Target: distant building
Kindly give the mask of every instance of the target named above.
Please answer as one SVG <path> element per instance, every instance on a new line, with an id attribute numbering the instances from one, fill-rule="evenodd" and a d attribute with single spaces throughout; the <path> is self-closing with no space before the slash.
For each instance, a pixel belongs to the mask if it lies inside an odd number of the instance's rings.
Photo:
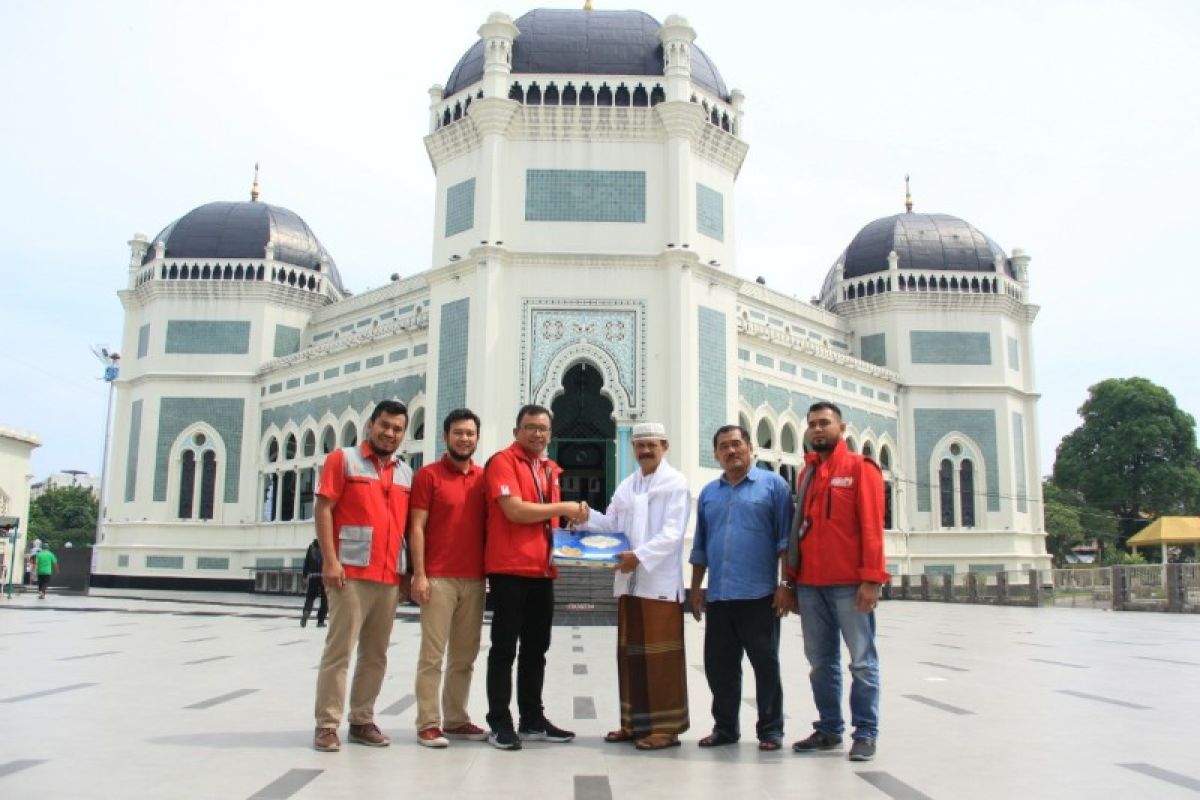
<path id="1" fill-rule="evenodd" d="M 403 455 L 415 466 L 440 457 L 440 421 L 449 409 L 468 405 L 482 416 L 481 457 L 507 444 L 517 408 L 532 401 L 554 408 L 554 457 L 565 467 L 564 492 L 603 507 L 620 479 L 631 472 L 630 429 L 639 420 L 663 421 L 672 435 L 671 458 L 697 491 L 718 473 L 710 438 L 721 424 L 740 421 L 753 434 L 760 465 L 793 478 L 802 462 L 806 407 L 818 398 L 844 408 L 850 446 L 878 461 L 887 482 L 887 566 L 896 574 L 1047 567 L 1040 496 L 1029 255 L 1003 248 L 961 218 L 907 211 L 867 223 L 835 258 L 823 285 L 766 286 L 738 274 L 734 193 L 745 156 L 743 93 L 729 88 L 686 20 L 672 15 L 662 24 L 638 11 L 538 10 L 518 18 L 490 15 L 444 85 L 431 88 L 426 146 L 436 177 L 432 259 L 382 251 L 376 268 L 384 275 L 417 262 L 407 276 L 357 296 L 345 289 L 334 261 L 299 214 L 257 200 L 201 204 L 150 238 L 134 236 L 121 301 L 126 312 L 103 541 L 97 549 L 98 584 L 240 586 L 248 568 L 298 564 L 310 539 L 316 477 L 326 453 L 359 442 L 375 401 L 398 397 L 412 409 Z"/>
<path id="2" fill-rule="evenodd" d="M 30 496 L 30 457 L 32 450 L 41 445 L 40 439 L 33 434 L 0 426 L 0 528 L 16 524 L 17 537 L 15 549 L 9 531 L 0 529 L 0 588 L 6 587 L 10 576 L 19 584 L 23 578 L 24 558 L 28 543 L 28 527 Z"/>
<path id="3" fill-rule="evenodd" d="M 83 471 L 73 470 L 61 470 L 53 473 L 46 478 L 31 485 L 30 490 L 31 500 L 36 499 L 49 489 L 55 488 L 74 487 L 83 488 L 94 494 L 99 494 L 100 477 L 89 474 Z"/>

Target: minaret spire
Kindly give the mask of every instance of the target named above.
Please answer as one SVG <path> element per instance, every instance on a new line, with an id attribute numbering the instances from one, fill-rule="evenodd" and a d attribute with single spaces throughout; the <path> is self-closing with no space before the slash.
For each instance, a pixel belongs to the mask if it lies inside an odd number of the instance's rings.
<path id="1" fill-rule="evenodd" d="M 258 162 L 255 162 L 254 169 L 254 176 L 250 196 L 252 202 L 256 202 L 260 196 L 259 179 L 259 166 Z"/>
<path id="2" fill-rule="evenodd" d="M 905 176 L 905 206 L 906 212 L 911 213 L 913 209 L 913 202 L 910 187 L 910 177 L 907 173 Z"/>

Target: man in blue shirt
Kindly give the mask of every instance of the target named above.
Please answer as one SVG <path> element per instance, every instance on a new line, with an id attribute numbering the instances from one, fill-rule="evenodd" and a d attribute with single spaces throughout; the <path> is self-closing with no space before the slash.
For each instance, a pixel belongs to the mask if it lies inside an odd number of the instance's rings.
<path id="1" fill-rule="evenodd" d="M 724 425 L 714 435 L 714 452 L 724 474 L 703 488 L 697 502 L 697 519 L 692 551 L 691 606 L 697 622 L 707 609 L 704 652 L 705 671 L 712 694 L 713 731 L 698 742 L 702 748 L 736 743 L 740 736 L 738 717 L 741 700 L 742 655 L 748 656 L 755 673 L 758 720 L 756 728 L 760 751 L 780 750 L 783 734 L 782 690 L 779 660 L 780 618 L 794 608 L 793 588 L 786 578 L 787 541 L 793 509 L 791 493 L 785 480 L 771 471 L 754 469 L 750 433 L 738 425 Z M 709 576 L 707 592 L 700 586 L 707 570 Z"/>

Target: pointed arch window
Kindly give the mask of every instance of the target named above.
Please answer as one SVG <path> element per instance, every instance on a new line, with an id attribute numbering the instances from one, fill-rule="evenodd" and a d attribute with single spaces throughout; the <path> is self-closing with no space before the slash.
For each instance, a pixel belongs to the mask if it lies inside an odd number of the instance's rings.
<path id="1" fill-rule="evenodd" d="M 975 493 L 974 470 L 973 462 L 969 459 L 963 459 L 959 468 L 960 510 L 962 527 L 975 527 Z"/>
<path id="2" fill-rule="evenodd" d="M 193 510 L 194 492 L 196 466 L 196 460 L 194 451 L 188 449 L 182 455 L 180 470 L 180 485 L 178 515 L 179 519 L 191 519 Z"/>
<path id="3" fill-rule="evenodd" d="M 938 473 L 939 485 L 939 503 L 941 523 L 942 527 L 954 527 L 954 472 L 952 462 L 948 459 L 943 459 L 940 464 Z"/>

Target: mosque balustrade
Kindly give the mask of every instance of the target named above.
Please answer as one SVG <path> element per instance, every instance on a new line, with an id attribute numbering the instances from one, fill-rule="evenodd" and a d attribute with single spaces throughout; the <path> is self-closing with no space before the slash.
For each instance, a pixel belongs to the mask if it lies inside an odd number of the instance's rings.
<path id="1" fill-rule="evenodd" d="M 262 260 L 241 260 L 215 261 L 165 259 L 150 263 L 135 276 L 133 289 L 154 281 L 184 282 L 190 281 L 251 282 L 268 282 L 309 292 L 322 293 L 324 280 L 321 275 L 311 270 L 287 264 Z"/>
<path id="2" fill-rule="evenodd" d="M 661 80 L 641 80 L 618 76 L 595 76 L 581 82 L 579 76 L 562 75 L 552 76 L 540 75 L 514 80 L 509 89 L 508 98 L 526 106 L 573 107 L 650 108 L 666 100 L 665 88 Z M 435 131 L 454 124 L 469 115 L 472 102 L 483 98 L 482 89 L 473 87 L 446 98 L 431 108 L 431 130 Z M 737 114 L 730 104 L 697 90 L 689 99 L 703 107 L 707 122 L 734 136 L 738 135 Z"/>
<path id="3" fill-rule="evenodd" d="M 416 331 L 428 329 L 430 316 L 427 309 L 421 308 L 408 315 L 387 321 L 375 321 L 368 327 L 347 332 L 335 331 L 332 338 L 302 349 L 295 353 L 272 359 L 263 363 L 257 371 L 257 375 L 263 376 L 276 371 L 301 364 L 349 349 L 365 345 L 401 334 L 411 334 Z"/>
<path id="4" fill-rule="evenodd" d="M 782 347 L 820 359 L 825 362 L 835 364 L 875 378 L 893 383 L 899 383 L 899 376 L 892 371 L 847 354 L 843 351 L 830 347 L 804 336 L 798 336 L 768 325 L 739 318 L 737 322 L 737 329 L 740 334 L 765 340 Z"/>
<path id="5" fill-rule="evenodd" d="M 1019 301 L 1024 301 L 1024 289 L 1017 281 L 1001 276 L 969 272 L 921 271 L 897 271 L 841 281 L 839 289 L 839 302 L 853 301 L 891 292 L 994 295 L 1003 294 Z"/>

